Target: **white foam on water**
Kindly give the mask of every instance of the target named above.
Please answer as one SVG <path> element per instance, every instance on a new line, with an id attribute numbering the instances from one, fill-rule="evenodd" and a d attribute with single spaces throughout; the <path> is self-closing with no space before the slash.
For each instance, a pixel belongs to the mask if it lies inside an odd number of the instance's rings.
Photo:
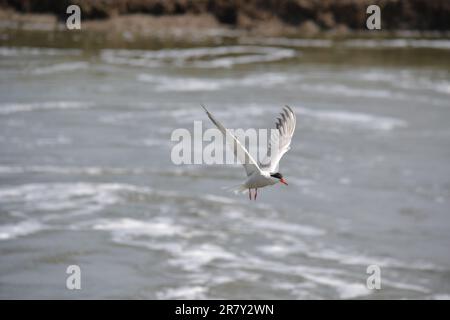
<path id="1" fill-rule="evenodd" d="M 370 69 L 368 70 L 349 72 L 348 77 L 353 79 L 358 78 L 364 81 L 371 82 L 383 82 L 388 84 L 395 88 L 399 88 L 413 91 L 424 90 L 428 90 L 447 95 L 450 94 L 450 82 L 445 79 L 449 77 L 447 72 L 437 73 L 433 72 L 428 74 L 424 74 L 419 72 L 406 71 L 404 70 L 394 71 L 387 69 Z M 402 95 L 395 95 L 399 98 L 402 98 Z"/>
<path id="2" fill-rule="evenodd" d="M 72 143 L 72 139 L 69 138 L 69 137 L 62 135 L 57 135 L 56 137 L 40 138 L 37 139 L 35 143 L 38 146 L 45 146 L 64 145 L 69 145 Z"/>
<path id="3" fill-rule="evenodd" d="M 398 92 L 394 92 L 390 90 L 378 89 L 368 89 L 356 88 L 345 85 L 339 84 L 313 84 L 303 83 L 299 85 L 300 89 L 310 92 L 315 92 L 327 95 L 335 95 L 353 97 L 373 98 L 388 99 L 401 99 L 403 100 L 409 98 L 403 94 Z"/>
<path id="4" fill-rule="evenodd" d="M 291 223 L 278 221 L 273 219 L 267 219 L 262 218 L 258 219 L 252 219 L 251 223 L 254 227 L 263 229 L 268 230 L 280 232 L 287 233 L 299 234 L 307 236 L 320 236 L 326 234 L 325 230 L 316 227 L 305 225 L 295 224 Z"/>
<path id="5" fill-rule="evenodd" d="M 205 200 L 216 203 L 225 204 L 233 204 L 237 203 L 237 201 L 227 197 L 214 195 L 210 194 L 205 194 L 200 197 L 204 200 Z"/>
<path id="6" fill-rule="evenodd" d="M 149 67 L 170 66 L 183 67 L 190 66 L 206 68 L 216 68 L 231 67 L 237 64 L 245 64 L 263 62 L 272 62 L 282 60 L 293 57 L 297 54 L 295 50 L 290 49 L 269 47 L 257 46 L 220 46 L 216 47 L 206 47 L 181 49 L 143 50 L 123 50 L 103 49 L 100 54 L 102 60 L 107 63 L 118 64 L 123 64 L 140 67 Z"/>
<path id="7" fill-rule="evenodd" d="M 408 283 L 402 283 L 394 281 L 389 280 L 384 277 L 381 281 L 381 286 L 395 288 L 400 290 L 413 291 L 423 293 L 428 293 L 431 291 L 430 290 L 422 286 Z"/>
<path id="8" fill-rule="evenodd" d="M 392 39 L 353 39 L 341 41 L 334 41 L 327 39 L 313 39 L 291 38 L 280 37 L 268 38 L 259 38 L 243 37 L 239 42 L 243 44 L 252 44 L 281 46 L 307 48 L 329 48 L 333 46 L 339 46 L 341 45 L 352 48 L 368 48 L 372 49 L 383 48 L 418 48 L 441 49 L 447 50 L 450 49 L 450 40 L 444 39 L 406 39 L 402 38 Z"/>
<path id="9" fill-rule="evenodd" d="M 47 102 L 25 103 L 4 103 L 0 104 L 0 115 L 7 115 L 16 113 L 21 112 L 28 112 L 50 110 L 57 110 L 80 109 L 86 109 L 92 107 L 93 103 L 74 101 L 54 101 L 52 102 Z"/>
<path id="10" fill-rule="evenodd" d="M 174 258 L 170 259 L 169 262 L 172 265 L 180 267 L 187 271 L 199 271 L 203 267 L 209 264 L 214 261 L 219 260 L 234 260 L 238 257 L 232 253 L 227 251 L 223 248 L 217 245 L 210 244 L 206 244 L 195 245 L 188 247 L 182 249 L 176 252 L 172 252 Z"/>
<path id="11" fill-rule="evenodd" d="M 130 174 L 134 175 L 147 174 L 152 174 L 156 172 L 153 170 L 141 168 L 131 168 L 109 167 L 98 167 L 94 166 L 84 167 L 67 167 L 43 165 L 21 166 L 4 166 L 0 165 L 0 174 L 13 174 L 36 173 L 63 174 L 61 175 L 86 175 L 90 176 L 113 175 L 126 175 Z"/>
<path id="12" fill-rule="evenodd" d="M 269 111 L 273 115 L 274 110 L 272 105 L 270 109 L 255 103 L 245 104 L 246 105 L 237 106 L 234 104 L 229 104 L 221 105 L 221 107 L 211 107 L 210 110 L 215 116 L 220 117 L 224 121 L 228 121 L 228 119 L 235 121 L 237 111 L 241 116 L 240 121 L 245 121 L 240 125 L 244 125 L 246 120 L 250 124 L 254 124 L 252 117 L 246 117 L 247 115 L 257 117 L 268 113 Z M 200 120 L 202 116 L 205 116 L 203 110 L 197 106 L 194 106 L 190 108 L 179 108 L 168 111 L 164 111 L 165 116 L 170 115 L 172 119 L 180 123 L 192 125 L 192 121 Z M 231 128 L 232 129 L 236 129 L 236 127 Z"/>
<path id="13" fill-rule="evenodd" d="M 337 292 L 340 299 L 352 299 L 357 297 L 364 296 L 368 295 L 372 293 L 366 286 L 367 285 L 357 282 L 349 282 L 339 279 L 341 278 L 321 275 L 317 275 L 309 273 L 304 273 L 303 277 L 318 284 L 334 288 Z"/>
<path id="14" fill-rule="evenodd" d="M 41 211 L 47 213 L 46 219 L 64 218 L 66 214 L 90 214 L 103 209 L 108 206 L 125 201 L 121 193 L 125 192 L 132 193 L 141 192 L 150 192 L 149 189 L 126 184 L 102 183 L 42 183 L 28 184 L 10 187 L 4 187 L 0 189 L 0 203 L 19 203 L 23 206 L 22 210 L 29 212 Z M 63 210 L 65 214 L 51 214 Z"/>
<path id="15" fill-rule="evenodd" d="M 439 49 L 450 50 L 450 40 L 436 39 L 386 39 L 382 40 L 364 39 L 353 39 L 344 41 L 343 45 L 350 47 L 373 48 L 373 49 L 382 48 L 426 48 Z"/>
<path id="16" fill-rule="evenodd" d="M 399 81 L 395 84 L 404 89 L 417 90 L 427 90 L 432 91 L 436 93 L 446 95 L 450 95 L 450 82 L 446 80 L 442 79 L 436 80 L 428 78 L 423 77 L 421 78 L 419 77 L 414 80 L 409 80 Z M 446 105 L 449 105 L 447 100 Z"/>
<path id="17" fill-rule="evenodd" d="M 401 78 L 403 78 L 407 75 L 403 72 L 394 73 L 387 69 L 369 69 L 371 70 L 355 71 L 349 72 L 349 77 L 356 77 L 362 80 L 372 82 L 389 82 L 389 83 L 397 81 Z"/>
<path id="18" fill-rule="evenodd" d="M 275 50 L 264 50 L 268 51 L 262 54 L 249 54 L 241 56 L 219 58 L 213 59 L 206 61 L 196 61 L 192 64 L 196 67 L 207 68 L 229 68 L 235 65 L 245 64 L 262 63 L 274 62 L 283 60 L 295 57 L 295 56 L 299 54 L 292 50 L 286 49 L 279 49 Z"/>
<path id="19" fill-rule="evenodd" d="M 38 221 L 34 220 L 25 220 L 15 224 L 8 224 L 0 225 L 0 240 L 8 240 L 23 236 L 30 235 L 45 229 L 47 227 Z"/>
<path id="20" fill-rule="evenodd" d="M 269 88 L 278 86 L 282 84 L 287 84 L 292 83 L 298 80 L 302 79 L 302 76 L 298 74 L 293 74 L 274 72 L 265 72 L 263 73 L 259 73 L 237 79 L 233 79 L 233 85 L 235 86 L 256 87 Z"/>
<path id="21" fill-rule="evenodd" d="M 325 39 L 313 39 L 291 38 L 278 37 L 274 38 L 255 38 L 246 37 L 238 39 L 241 44 L 253 44 L 277 46 L 297 47 L 306 48 L 310 47 L 317 48 L 317 47 L 322 48 L 328 48 L 333 46 L 333 41 Z"/>
<path id="22" fill-rule="evenodd" d="M 155 84 L 154 90 L 162 92 L 171 91 L 187 91 L 185 92 L 194 91 L 212 91 L 219 90 L 228 84 L 225 80 L 217 79 L 195 78 L 181 78 L 177 77 L 157 76 L 152 75 L 148 74 L 139 74 L 138 77 L 138 81 L 149 82 Z"/>
<path id="23" fill-rule="evenodd" d="M 450 49 L 450 40 L 446 39 L 408 39 L 404 38 L 388 39 L 352 39 L 341 41 L 335 41 L 327 39 L 314 39 L 292 38 L 279 37 L 267 38 L 245 37 L 240 38 L 240 43 L 244 44 L 261 45 L 268 45 L 294 47 L 307 48 L 329 48 L 333 46 L 343 46 L 351 48 L 366 48 L 370 49 L 399 48 L 418 48 L 441 49 L 447 50 Z"/>
<path id="24" fill-rule="evenodd" d="M 441 81 L 439 82 L 433 82 L 431 86 L 429 87 L 431 88 L 438 92 L 450 95 L 450 82 L 446 81 Z"/>
<path id="25" fill-rule="evenodd" d="M 179 299 L 192 300 L 205 299 L 206 297 L 207 288 L 196 285 L 191 286 L 184 286 L 173 288 L 166 289 L 156 293 L 156 297 L 163 300 L 170 299 Z"/>
<path id="26" fill-rule="evenodd" d="M 313 110 L 301 107 L 295 107 L 296 114 L 297 113 L 327 121 L 356 125 L 365 128 L 385 131 L 389 131 L 395 129 L 405 127 L 407 126 L 407 122 L 396 118 L 377 116 L 369 114 L 352 112 L 339 110 Z"/>
<path id="27" fill-rule="evenodd" d="M 318 285 L 313 282 L 295 283 L 279 281 L 280 280 L 271 282 L 271 287 L 278 290 L 282 290 L 290 292 L 294 297 L 294 299 L 303 300 L 307 299 L 312 300 L 319 300 L 324 297 L 322 297 L 314 292 L 314 290 Z"/>
<path id="28" fill-rule="evenodd" d="M 277 244 L 279 245 L 273 244 L 275 245 L 267 245 L 259 247 L 258 250 L 268 255 L 270 255 L 276 257 L 285 257 L 289 255 L 298 251 L 300 246 L 293 248 L 288 246 L 282 245 Z"/>
<path id="29" fill-rule="evenodd" d="M 59 73 L 64 72 L 76 71 L 81 70 L 85 70 L 89 68 L 89 63 L 81 61 L 76 61 L 78 62 L 67 62 L 63 63 L 55 64 L 48 66 L 38 67 L 31 70 L 30 73 L 36 75 L 43 75 Z"/>
<path id="30" fill-rule="evenodd" d="M 408 262 L 402 261 L 389 257 L 368 256 L 358 253 L 354 253 L 350 254 L 333 249 L 321 249 L 307 252 L 307 256 L 316 258 L 336 261 L 342 264 L 367 266 L 370 265 L 377 265 L 381 267 L 397 268 L 428 271 L 436 271 L 443 270 L 442 268 L 431 263 L 422 261 L 416 262 L 412 261 Z"/>
<path id="31" fill-rule="evenodd" d="M 261 259 L 257 257 L 249 257 L 242 263 L 246 263 L 242 267 L 254 270 L 259 270 L 273 272 L 273 273 L 300 277 L 315 284 L 333 289 L 338 294 L 340 299 L 350 299 L 371 294 L 370 290 L 366 288 L 365 283 L 361 283 L 353 280 L 345 280 L 350 275 L 347 275 L 340 270 L 334 269 L 300 265 L 291 265 L 265 259 Z"/>
<path id="32" fill-rule="evenodd" d="M 169 220 L 150 220 L 144 221 L 128 218 L 121 218 L 117 219 L 104 220 L 96 223 L 91 227 L 95 230 L 99 230 L 112 231 L 118 234 L 117 236 L 137 236 L 162 237 L 168 237 L 178 235 L 186 230 L 182 227 L 174 224 Z"/>
<path id="33" fill-rule="evenodd" d="M 146 139 L 142 139 L 140 143 L 137 144 L 139 145 L 141 144 L 149 147 L 158 146 L 167 146 L 169 145 L 167 141 L 157 139 L 153 138 L 144 138 Z"/>
<path id="34" fill-rule="evenodd" d="M 121 112 L 119 113 L 115 113 L 111 114 L 103 115 L 99 117 L 99 121 L 104 123 L 113 124 L 121 123 L 131 121 L 135 121 L 137 117 L 138 119 L 141 115 L 133 112 Z"/>
<path id="35" fill-rule="evenodd" d="M 236 78 L 226 78 L 184 77 L 177 77 L 159 76 L 148 74 L 141 74 L 137 76 L 138 81 L 148 82 L 154 84 L 153 90 L 162 92 L 175 91 L 185 92 L 194 91 L 216 91 L 229 88 L 250 87 L 260 87 L 267 88 L 290 82 L 295 79 L 301 78 L 300 76 L 296 76 L 279 73 L 262 73 Z"/>
<path id="36" fill-rule="evenodd" d="M 0 166 L 0 174 L 17 174 L 24 173 L 25 171 L 22 167 L 18 166 Z"/>
<path id="37" fill-rule="evenodd" d="M 256 52 L 263 53 L 269 51 L 274 53 L 274 49 L 270 47 L 252 46 L 219 46 L 215 47 L 201 47 L 195 48 L 173 49 L 149 50 L 131 50 L 123 49 L 119 50 L 107 49 L 102 50 L 102 54 L 117 54 L 118 56 L 131 57 L 141 57 L 157 59 L 183 59 L 196 58 L 208 56 L 218 56 L 234 54 L 243 54 L 251 52 Z"/>
<path id="38" fill-rule="evenodd" d="M 329 195 L 328 195 L 322 191 L 320 187 L 316 186 L 317 183 L 313 180 L 309 179 L 299 179 L 290 177 L 288 183 L 291 185 L 299 187 L 300 191 L 303 195 L 308 196 L 315 198 L 320 199 L 324 201 L 329 199 Z"/>
<path id="39" fill-rule="evenodd" d="M 264 271 L 273 272 L 279 274 L 288 274 L 292 276 L 298 276 L 318 285 L 329 287 L 334 289 L 341 299 L 350 299 L 371 294 L 371 290 L 367 289 L 365 282 L 358 279 L 354 280 L 351 273 L 347 272 L 345 268 L 334 269 L 329 267 L 320 267 L 300 265 L 293 265 L 270 260 L 254 256 L 244 256 L 234 261 L 233 268 L 249 268 L 253 271 Z M 275 258 L 278 259 L 297 252 L 301 252 L 311 257 L 316 257 L 324 255 L 333 260 L 346 264 L 355 264 L 365 266 L 373 264 L 377 264 L 384 268 L 396 266 L 406 267 L 410 264 L 392 259 L 385 259 L 362 257 L 356 254 L 354 255 L 347 254 L 343 255 L 334 253 L 330 255 L 330 252 L 326 250 L 315 250 L 306 246 L 297 250 L 291 246 L 286 246 L 282 244 L 276 244 L 259 247 L 258 250 Z M 409 283 L 402 283 L 385 278 L 383 280 L 383 286 L 401 290 L 412 291 L 423 293 L 429 293 L 429 289 L 423 286 Z M 438 270 L 431 266 L 413 262 L 410 269 L 429 270 Z M 286 289 L 295 292 L 294 287 Z M 313 290 L 310 294 L 314 294 Z"/>
<path id="40" fill-rule="evenodd" d="M 435 294 L 429 297 L 429 299 L 436 300 L 450 300 L 450 293 L 438 293 L 440 294 Z"/>
<path id="41" fill-rule="evenodd" d="M 21 56 L 19 57 L 34 56 L 50 56 L 65 55 L 63 56 L 70 55 L 80 55 L 82 50 L 74 49 L 65 49 L 49 48 L 27 47 L 0 47 L 0 56 L 11 57 L 16 57 Z"/>

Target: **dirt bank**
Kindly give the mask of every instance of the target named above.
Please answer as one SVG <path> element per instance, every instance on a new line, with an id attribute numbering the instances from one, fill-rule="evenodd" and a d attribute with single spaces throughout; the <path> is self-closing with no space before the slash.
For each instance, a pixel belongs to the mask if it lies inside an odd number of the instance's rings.
<path id="1" fill-rule="evenodd" d="M 270 29 L 303 29 L 307 32 L 337 29 L 365 30 L 366 12 L 367 5 L 378 4 L 382 11 L 382 29 L 387 30 L 434 30 L 443 31 L 450 30 L 450 1 L 446 0 L 298 0 L 148 0 L 117 0 L 113 1 L 105 0 L 42 0 L 38 1 L 28 0 L 0 0 L 0 6 L 11 8 L 22 13 L 49 13 L 62 19 L 65 15 L 65 11 L 68 5 L 77 4 L 81 7 L 83 19 L 105 19 L 112 18 L 122 15 L 139 14 L 155 16 L 200 16 L 206 19 L 214 18 L 217 23 L 247 30 Z"/>

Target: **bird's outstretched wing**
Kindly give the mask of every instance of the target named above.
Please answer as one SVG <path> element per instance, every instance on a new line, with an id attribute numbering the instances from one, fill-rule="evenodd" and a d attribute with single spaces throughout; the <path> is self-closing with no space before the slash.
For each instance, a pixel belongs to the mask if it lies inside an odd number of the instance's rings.
<path id="1" fill-rule="evenodd" d="M 276 127 L 277 130 L 272 132 L 271 136 L 268 151 L 269 156 L 265 160 L 260 163 L 261 170 L 267 170 L 270 172 L 277 172 L 278 170 L 279 163 L 282 157 L 290 148 L 291 141 L 295 130 L 296 123 L 296 119 L 295 115 L 293 111 L 289 106 L 285 106 L 281 114 L 281 118 L 277 118 Z"/>
<path id="2" fill-rule="evenodd" d="M 236 137 L 219 122 L 213 116 L 206 108 L 203 104 L 202 106 L 208 116 L 211 120 L 222 133 L 225 137 L 227 142 L 229 143 L 232 148 L 235 155 L 238 159 L 240 163 L 244 166 L 247 176 L 251 175 L 255 172 L 260 172 L 261 170 L 257 163 L 254 159 Z"/>

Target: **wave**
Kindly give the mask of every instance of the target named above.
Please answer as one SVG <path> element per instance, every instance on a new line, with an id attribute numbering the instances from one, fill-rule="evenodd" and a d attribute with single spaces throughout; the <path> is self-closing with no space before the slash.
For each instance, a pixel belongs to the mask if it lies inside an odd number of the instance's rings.
<path id="1" fill-rule="evenodd" d="M 112 231 L 115 233 L 115 237 L 122 238 L 122 237 L 135 236 L 168 237 L 180 234 L 186 230 L 182 227 L 174 224 L 168 219 L 151 221 L 145 221 L 128 218 L 120 218 L 118 219 L 113 219 L 97 222 L 91 227 L 95 230 L 101 230 Z"/>
<path id="2" fill-rule="evenodd" d="M 323 94 L 330 95 L 335 95 L 353 97 L 377 98 L 392 99 L 405 99 L 408 97 L 403 94 L 389 90 L 379 89 L 369 89 L 355 88 L 345 85 L 339 84 L 315 84 L 303 83 L 299 85 L 300 89 L 310 92 L 317 92 Z"/>
<path id="3" fill-rule="evenodd" d="M 428 90 L 447 95 L 450 94 L 450 83 L 448 80 L 448 72 L 415 72 L 403 70 L 377 69 L 364 69 L 362 70 L 354 70 L 344 74 L 350 79 L 359 79 L 359 80 L 371 83 L 376 82 L 380 82 L 385 83 L 395 88 L 414 91 L 423 90 Z M 402 98 L 402 95 L 397 97 Z"/>
<path id="4" fill-rule="evenodd" d="M 295 47 L 308 48 L 312 47 L 313 48 L 328 48 L 334 45 L 333 40 L 323 39 L 313 39 L 291 38 L 278 37 L 268 38 L 260 38 L 244 37 L 239 39 L 239 42 L 243 44 L 261 45 L 280 46 Z"/>
<path id="5" fill-rule="evenodd" d="M 205 299 L 211 297 L 212 288 L 222 284 L 238 285 L 243 282 L 254 284 L 259 283 L 269 275 L 271 279 L 265 284 L 271 289 L 288 291 L 295 298 L 311 298 L 338 297 L 344 299 L 349 299 L 368 296 L 373 292 L 365 287 L 365 273 L 352 272 L 370 264 L 375 264 L 389 268 L 406 268 L 410 270 L 439 270 L 436 266 L 417 262 L 399 261 L 392 258 L 371 257 L 336 249 L 334 244 L 327 244 L 325 249 L 320 246 L 326 239 L 327 230 L 315 226 L 286 220 L 284 215 L 270 206 L 262 204 L 253 204 L 210 194 L 202 195 L 155 189 L 131 184 L 78 182 L 80 183 L 40 183 L 0 188 L 0 204 L 20 206 L 25 213 L 32 213 L 38 219 L 41 209 L 46 215 L 40 220 L 26 220 L 20 223 L 0 226 L 0 239 L 6 240 L 35 233 L 47 228 L 44 223 L 51 223 L 52 228 L 107 233 L 113 242 L 163 253 L 163 265 L 181 271 L 183 284 L 159 288 L 156 294 L 156 298 L 175 298 L 179 299 L 194 298 Z M 120 216 L 112 216 L 106 211 L 102 217 L 95 215 L 69 223 L 53 218 L 76 212 L 91 213 L 106 207 L 116 207 L 145 202 L 145 212 L 138 210 L 137 216 L 130 216 L 131 212 L 124 210 Z M 413 282 L 408 284 L 390 280 L 388 274 L 382 278 L 384 287 L 430 294 L 427 288 Z M 282 282 L 290 280 L 290 286 Z M 209 216 L 201 212 L 211 212 Z M 253 251 L 255 243 L 257 253 Z"/>
<path id="6" fill-rule="evenodd" d="M 271 231 L 287 233 L 292 233 L 307 236 L 320 236 L 325 234 L 327 232 L 324 230 L 316 227 L 305 225 L 295 224 L 282 222 L 280 221 L 276 221 L 272 219 L 268 220 L 261 218 L 251 222 L 254 227 L 260 229 L 271 230 Z"/>
<path id="7" fill-rule="evenodd" d="M 403 262 L 390 257 L 364 256 L 366 255 L 353 253 L 354 254 L 345 253 L 338 250 L 328 249 L 320 249 L 322 250 L 308 252 L 307 255 L 310 257 L 329 260 L 336 261 L 342 264 L 351 265 L 362 265 L 360 266 L 376 265 L 387 268 L 394 268 L 425 271 L 441 271 L 446 270 L 429 262 L 419 261 Z"/>
<path id="8" fill-rule="evenodd" d="M 243 77 L 235 78 L 225 78 L 176 77 L 160 76 L 148 74 L 139 74 L 137 78 L 138 81 L 147 82 L 154 84 L 153 90 L 162 92 L 173 91 L 215 91 L 228 88 L 251 87 L 260 87 L 267 88 L 290 82 L 300 77 L 279 73 L 263 73 L 261 74 L 255 74 Z"/>
<path id="9" fill-rule="evenodd" d="M 236 255 L 217 245 L 209 244 L 202 244 L 200 245 L 195 245 L 176 252 L 173 258 L 169 260 L 169 264 L 181 267 L 183 270 L 190 271 L 200 270 L 201 268 L 208 265 L 212 262 L 218 260 L 229 260 L 233 261 L 237 259 Z"/>
<path id="10" fill-rule="evenodd" d="M 397 48 L 420 48 L 437 49 L 450 50 L 450 40 L 444 39 L 407 39 L 403 38 L 391 39 L 353 39 L 345 40 L 315 39 L 293 38 L 278 37 L 268 38 L 244 37 L 239 40 L 241 44 L 281 46 L 307 48 L 329 48 L 335 46 L 337 47 L 342 46 L 352 48 L 368 48 L 372 49 Z"/>
<path id="11" fill-rule="evenodd" d="M 313 273 L 306 273 L 302 275 L 306 279 L 313 282 L 324 286 L 333 288 L 338 294 L 340 299 L 353 299 L 359 297 L 368 295 L 372 293 L 365 285 L 360 282 L 354 281 L 347 281 L 343 280 L 339 277 L 332 276 L 328 276 L 323 274 L 317 275 Z"/>
<path id="12" fill-rule="evenodd" d="M 388 287 L 406 291 L 411 291 L 423 293 L 430 293 L 429 289 L 425 287 L 420 285 L 416 285 L 408 283 L 403 283 L 389 280 L 385 278 L 382 279 L 382 285 L 384 288 Z"/>
<path id="13" fill-rule="evenodd" d="M 137 121 L 135 120 L 141 117 L 141 115 L 133 112 L 120 112 L 118 113 L 114 112 L 113 114 L 109 114 L 100 116 L 99 119 L 100 122 L 111 124 L 123 123 L 129 121 Z"/>
<path id="14" fill-rule="evenodd" d="M 30 73 L 36 75 L 44 75 L 57 73 L 64 72 L 81 70 L 85 70 L 89 68 L 89 64 L 86 62 L 79 61 L 77 62 L 70 62 L 55 64 L 49 66 L 41 67 L 37 67 L 31 70 Z"/>
<path id="15" fill-rule="evenodd" d="M 88 102 L 72 101 L 55 101 L 51 102 L 46 102 L 24 103 L 4 103 L 0 104 L 0 115 L 7 115 L 15 113 L 24 112 L 28 112 L 50 110 L 57 110 L 80 109 L 86 109 L 92 107 L 93 104 Z"/>
<path id="16" fill-rule="evenodd" d="M 15 224 L 8 224 L 0 225 L 0 240 L 8 240 L 23 236 L 29 235 L 46 229 L 46 226 L 38 221 L 34 220 L 25 220 Z"/>
<path id="17" fill-rule="evenodd" d="M 407 122 L 403 120 L 395 118 L 377 116 L 369 114 L 335 110 L 313 110 L 300 107 L 295 107 L 295 111 L 300 114 L 316 118 L 320 120 L 336 122 L 347 124 L 352 124 L 366 128 L 385 131 L 389 131 L 395 129 L 405 127 L 407 126 Z"/>
<path id="18" fill-rule="evenodd" d="M 207 68 L 229 68 L 235 65 L 245 64 L 262 63 L 274 62 L 283 60 L 295 57 L 300 54 L 292 50 L 286 49 L 272 48 L 268 47 L 263 50 L 255 50 L 257 54 L 248 54 L 240 56 L 234 57 L 230 57 L 218 58 L 207 61 L 197 61 L 192 65 L 196 67 Z"/>
<path id="19" fill-rule="evenodd" d="M 190 286 L 183 286 L 175 288 L 168 288 L 156 293 L 156 297 L 163 300 L 172 299 L 182 299 L 193 300 L 206 299 L 207 288 L 201 286 L 195 285 Z"/>
<path id="20" fill-rule="evenodd" d="M 40 138 L 36 140 L 35 144 L 38 146 L 46 146 L 65 145 L 69 145 L 73 142 L 72 141 L 70 138 L 63 135 L 59 135 L 55 137 Z"/>
<path id="21" fill-rule="evenodd" d="M 350 125 L 371 130 L 390 131 L 396 129 L 408 127 L 408 122 L 402 119 L 397 118 L 343 110 L 319 110 L 298 106 L 292 104 L 291 106 L 297 114 L 317 119 L 321 121 L 332 122 L 346 125 Z M 277 110 L 271 105 L 264 105 L 253 103 L 237 107 L 236 105 L 222 105 L 222 108 L 216 108 L 215 114 L 227 121 L 227 119 L 234 118 L 237 111 L 241 116 L 241 125 L 246 125 L 245 121 L 250 125 L 254 125 L 253 118 L 265 115 L 273 115 Z M 190 121 L 198 120 L 200 115 L 195 112 L 195 107 L 191 108 L 184 108 L 168 111 L 174 120 L 176 119 L 183 123 Z"/>
<path id="22" fill-rule="evenodd" d="M 450 40 L 436 39 L 386 39 L 382 40 L 364 39 L 353 39 L 351 40 L 347 40 L 342 43 L 346 46 L 349 47 L 370 48 L 373 49 L 381 48 L 379 49 L 388 48 L 420 48 L 437 49 L 450 50 Z"/>
<path id="23" fill-rule="evenodd" d="M 376 130 L 388 131 L 399 128 L 407 127 L 408 124 L 405 120 L 401 119 L 370 114 L 343 110 L 318 110 L 294 105 L 290 105 L 298 115 L 302 115 L 323 121 L 332 122 L 356 126 L 369 129 Z M 263 115 L 268 115 L 273 113 L 275 109 L 271 106 L 266 106 L 251 103 L 244 106 L 237 107 L 234 105 L 228 105 L 215 113 L 226 119 L 233 116 L 237 110 L 244 118 L 259 117 Z M 181 109 L 175 112 L 182 112 L 183 114 L 192 114 L 192 109 Z M 177 114 L 176 116 L 182 116 Z"/>
<path id="24" fill-rule="evenodd" d="M 229 81 L 222 79 L 191 78 L 187 78 L 160 76 L 156 76 L 148 74 L 141 74 L 136 78 L 140 81 L 145 82 L 149 82 L 155 84 L 154 90 L 162 92 L 173 91 L 214 91 L 219 90 L 231 84 Z"/>
<path id="25" fill-rule="evenodd" d="M 450 293 L 438 293 L 440 294 L 435 294 L 429 297 L 429 299 L 436 300 L 450 300 Z"/>
<path id="26" fill-rule="evenodd" d="M 76 55 L 80 55 L 82 51 L 78 49 L 68 49 L 50 48 L 28 47 L 0 47 L 0 56 L 9 57 L 15 57 L 38 56 L 59 56 Z"/>
<path id="27" fill-rule="evenodd" d="M 11 203 L 22 204 L 24 210 L 31 212 L 42 212 L 47 213 L 58 212 L 62 210 L 67 213 L 78 215 L 79 214 L 90 214 L 101 210 L 110 205 L 121 203 L 124 199 L 121 193 L 126 192 L 149 192 L 149 189 L 138 187 L 133 185 L 109 183 L 80 183 L 42 183 L 28 184 L 17 186 L 0 188 L 0 203 Z M 55 217 L 51 215 L 51 220 Z"/>
<path id="28" fill-rule="evenodd" d="M 263 62 L 273 62 L 295 57 L 297 52 L 291 49 L 257 46 L 220 46 L 218 47 L 208 47 L 181 49 L 141 50 L 121 50 L 105 49 L 101 51 L 100 56 L 104 62 L 114 64 L 122 64 L 140 67 L 155 67 L 166 66 L 185 67 L 216 68 L 226 68 L 241 64 L 247 64 Z"/>
<path id="29" fill-rule="evenodd" d="M 149 169 L 137 168 L 104 167 L 91 166 L 87 167 L 65 167 L 44 165 L 18 166 L 10 166 L 0 165 L 0 174 L 17 174 L 40 173 L 56 174 L 73 175 L 86 175 L 90 176 L 113 175 L 126 175 L 133 174 L 131 175 L 150 174 L 155 173 L 155 171 Z"/>
<path id="30" fill-rule="evenodd" d="M 364 282 L 350 279 L 348 275 L 341 270 L 337 269 L 317 267 L 316 266 L 294 265 L 283 263 L 268 259 L 262 259 L 255 256 L 249 256 L 241 265 L 244 269 L 257 270 L 274 273 L 275 274 L 287 274 L 291 277 L 298 277 L 299 279 L 296 283 L 301 287 L 306 280 L 315 287 L 317 286 L 331 289 L 336 292 L 341 299 L 350 299 L 371 294 L 371 290 L 367 289 Z M 314 295 L 314 290 L 310 287 L 310 295 Z M 298 286 L 288 288 L 288 290 L 294 289 Z"/>
<path id="31" fill-rule="evenodd" d="M 189 167 L 187 168 L 177 167 L 166 170 L 142 167 L 112 167 L 90 166 L 81 167 L 63 166 L 39 165 L 25 165 L 21 166 L 13 165 L 0 165 L 0 175 L 29 174 L 46 174 L 69 175 L 102 176 L 141 175 L 155 175 L 179 177 L 191 177 L 195 178 L 204 177 L 204 172 L 201 168 Z M 228 198 L 212 195 L 204 195 L 204 199 L 214 201 L 224 202 L 231 200 Z M 215 175 L 215 177 L 222 178 L 226 178 L 230 175 L 222 174 L 224 175 Z M 150 191 L 148 190 L 140 190 L 143 191 Z"/>

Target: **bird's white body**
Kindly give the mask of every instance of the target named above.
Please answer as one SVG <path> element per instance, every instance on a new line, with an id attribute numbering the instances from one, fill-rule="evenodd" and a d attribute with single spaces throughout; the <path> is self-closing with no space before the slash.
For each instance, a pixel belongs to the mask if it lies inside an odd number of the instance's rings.
<path id="1" fill-rule="evenodd" d="M 242 187 L 246 189 L 245 190 L 249 189 L 253 189 L 262 188 L 270 185 L 274 185 L 280 181 L 276 178 L 271 177 L 269 172 L 266 171 L 258 172 L 255 171 L 252 175 L 248 177 L 246 181 L 242 184 Z"/>
<path id="2" fill-rule="evenodd" d="M 244 191 L 249 190 L 249 197 L 251 200 L 251 189 L 255 189 L 255 201 L 257 194 L 257 189 L 272 185 L 280 182 L 287 185 L 281 174 L 277 172 L 280 160 L 285 153 L 290 149 L 290 144 L 295 130 L 296 122 L 296 118 L 292 109 L 288 106 L 284 108 L 282 113 L 276 124 L 277 131 L 271 138 L 269 149 L 271 153 L 271 157 L 262 163 L 257 163 L 247 150 L 232 133 L 228 130 L 203 106 L 208 116 L 211 120 L 227 139 L 225 140 L 233 142 L 231 146 L 235 155 L 244 167 L 247 175 L 247 180 L 237 187 L 236 191 Z"/>

